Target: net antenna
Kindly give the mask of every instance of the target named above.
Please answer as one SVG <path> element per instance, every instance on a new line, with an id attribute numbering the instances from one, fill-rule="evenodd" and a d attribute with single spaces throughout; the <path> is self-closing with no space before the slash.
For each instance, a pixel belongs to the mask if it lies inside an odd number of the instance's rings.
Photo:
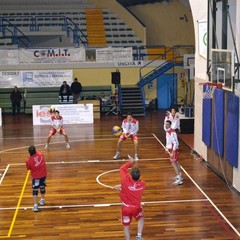
<path id="1" fill-rule="evenodd" d="M 205 99 L 212 99 L 213 97 L 214 92 L 216 88 L 221 89 L 222 89 L 223 85 L 224 84 L 220 83 L 216 82 L 217 83 L 211 82 L 206 82 L 198 84 L 203 86 L 203 93 L 202 98 Z"/>

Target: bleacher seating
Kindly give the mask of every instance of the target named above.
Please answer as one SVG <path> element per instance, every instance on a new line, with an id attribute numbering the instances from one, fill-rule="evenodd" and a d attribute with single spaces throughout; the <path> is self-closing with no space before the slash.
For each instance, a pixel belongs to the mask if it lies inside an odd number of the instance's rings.
<path id="1" fill-rule="evenodd" d="M 88 38 L 88 32 L 90 33 L 90 29 L 88 30 L 86 24 L 86 8 L 76 10 L 74 9 L 62 10 L 40 10 L 32 11 L 23 10 L 19 11 L 15 10 L 11 11 L 8 13 L 0 11 L 0 19 L 3 24 L 7 26 L 15 26 L 27 36 L 34 36 L 35 32 L 38 31 L 46 32 L 57 33 L 65 31 L 66 36 L 69 35 L 68 37 L 73 37 L 74 26 L 76 25 L 82 32 Z M 118 18 L 116 14 L 112 13 L 107 9 L 102 9 L 101 11 L 102 13 L 105 32 L 105 36 L 100 38 L 99 41 L 100 41 L 99 46 L 133 46 L 143 46 L 142 42 L 139 37 L 135 35 L 134 31 L 128 25 L 124 23 L 123 19 Z M 71 34 L 67 33 L 67 28 L 70 27 Z M 69 46 L 74 42 L 69 38 Z M 73 22 L 66 21 L 67 17 Z M 82 45 L 81 40 L 78 44 Z M 81 35 L 80 31 L 77 35 Z M 6 45 L 1 43 L 0 45 Z M 93 45 L 98 46 L 94 43 Z M 36 44 L 34 39 L 34 44 Z"/>
<path id="2" fill-rule="evenodd" d="M 60 103 L 59 100 L 59 87 L 37 87 L 35 88 L 25 88 L 27 89 L 19 88 L 19 89 L 24 99 L 21 104 L 21 111 L 22 113 L 31 114 L 32 112 L 32 106 L 35 105 L 55 105 Z M 94 99 L 98 99 L 101 92 L 104 92 L 105 95 L 109 97 L 112 93 L 112 89 L 110 85 L 108 86 L 83 86 L 81 96 L 82 99 L 87 99 L 85 100 Z M 12 111 L 12 107 L 10 98 L 10 94 L 13 89 L 14 88 L 3 88 L 1 89 L 0 90 L 0 108 L 2 108 L 4 114 L 5 113 L 11 113 Z"/>

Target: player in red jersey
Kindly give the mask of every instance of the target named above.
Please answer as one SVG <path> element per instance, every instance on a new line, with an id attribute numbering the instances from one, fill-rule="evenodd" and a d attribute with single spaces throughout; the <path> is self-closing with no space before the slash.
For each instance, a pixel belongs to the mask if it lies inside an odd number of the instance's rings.
<path id="1" fill-rule="evenodd" d="M 143 208 L 141 204 L 141 200 L 145 187 L 145 182 L 140 180 L 140 171 L 137 167 L 133 167 L 135 160 L 131 157 L 129 157 L 129 161 L 120 167 L 121 184 L 114 187 L 114 189 L 120 190 L 120 199 L 122 203 L 121 209 L 122 215 L 122 223 L 124 227 L 125 240 L 130 240 L 130 231 L 129 227 L 133 216 L 138 222 L 138 233 L 135 240 L 142 240 L 142 233 L 144 225 L 144 213 Z M 128 168 L 132 167 L 131 172 L 129 175 Z"/>
<path id="2" fill-rule="evenodd" d="M 138 160 L 138 139 L 137 135 L 139 128 L 139 124 L 138 120 L 135 119 L 131 113 L 127 113 L 127 117 L 122 121 L 122 128 L 123 132 L 119 138 L 117 145 L 117 151 L 113 158 L 115 160 L 120 158 L 120 154 L 121 146 L 123 141 L 129 138 L 133 141 L 134 145 L 135 154 L 134 156 L 135 160 Z"/>
<path id="3" fill-rule="evenodd" d="M 56 110 L 55 112 L 54 110 L 54 114 L 51 118 L 51 128 L 49 132 L 49 134 L 47 140 L 47 144 L 45 145 L 45 149 L 47 149 L 49 148 L 49 144 L 52 136 L 58 133 L 62 135 L 64 135 L 66 143 L 66 148 L 69 149 L 70 149 L 70 146 L 68 142 L 68 136 L 64 128 L 63 127 L 63 117 L 61 116 L 60 115 L 58 110 Z"/>
<path id="4" fill-rule="evenodd" d="M 42 207 L 45 203 L 45 193 L 46 181 L 47 171 L 44 156 L 41 152 L 37 151 L 36 150 L 35 146 L 31 145 L 28 149 L 30 156 L 26 161 L 26 165 L 27 169 L 31 172 L 32 180 L 33 197 L 34 203 L 33 211 L 36 212 L 38 211 L 38 190 L 40 187 L 41 198 L 39 202 L 39 203 Z"/>
<path id="5" fill-rule="evenodd" d="M 174 129 L 171 128 L 171 124 L 172 124 L 170 120 L 166 120 L 164 127 L 164 129 L 166 132 L 166 149 L 169 151 L 170 155 L 170 160 L 175 171 L 177 175 L 174 178 L 175 181 L 172 183 L 175 185 L 179 185 L 183 184 L 183 180 L 181 170 L 181 168 L 178 157 L 179 153 L 178 149 L 179 145 L 178 138 L 176 133 Z"/>

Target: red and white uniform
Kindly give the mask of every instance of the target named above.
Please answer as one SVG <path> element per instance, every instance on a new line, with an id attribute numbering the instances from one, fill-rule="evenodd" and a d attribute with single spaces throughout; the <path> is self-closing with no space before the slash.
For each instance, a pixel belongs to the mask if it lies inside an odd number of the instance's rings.
<path id="1" fill-rule="evenodd" d="M 178 150 L 179 144 L 177 135 L 174 129 L 168 129 L 170 130 L 166 130 L 166 147 L 172 155 L 170 158 L 171 163 L 172 162 L 174 162 L 178 161 L 178 156 L 179 152 Z"/>
<path id="2" fill-rule="evenodd" d="M 130 119 L 132 120 L 130 122 L 127 118 L 123 120 L 122 124 L 123 134 L 119 137 L 124 140 L 126 139 L 125 134 L 130 134 L 130 138 L 133 140 L 137 140 L 138 139 L 137 135 L 139 128 L 139 124 L 138 120 L 137 120 L 134 118 Z"/>
<path id="3" fill-rule="evenodd" d="M 63 117 L 61 116 L 55 117 L 57 116 L 52 116 L 51 119 L 51 124 L 52 126 L 50 130 L 50 132 L 53 136 L 57 131 L 58 129 L 60 134 L 61 134 L 65 133 L 65 129 L 63 127 Z"/>
<path id="4" fill-rule="evenodd" d="M 120 169 L 121 185 L 120 197 L 122 204 L 122 221 L 123 225 L 128 226 L 131 222 L 133 216 L 136 220 L 137 220 L 145 216 L 144 215 L 144 214 L 141 202 L 142 195 L 145 188 L 145 182 L 140 180 L 134 181 L 128 172 L 128 168 L 132 166 L 134 164 L 130 162 L 128 162 L 123 165 L 122 165 Z"/>
<path id="5" fill-rule="evenodd" d="M 178 129 L 180 129 L 180 120 L 178 115 L 176 113 L 174 117 L 173 117 L 171 113 L 168 113 L 165 118 L 164 121 L 164 125 L 166 121 L 169 120 L 171 121 L 171 128 L 175 130 Z"/>
<path id="6" fill-rule="evenodd" d="M 31 175 L 33 179 L 40 179 L 47 176 L 47 173 L 46 164 L 44 156 L 41 152 L 37 151 L 34 155 L 30 156 L 26 161 L 26 165 L 27 169 L 31 171 Z"/>

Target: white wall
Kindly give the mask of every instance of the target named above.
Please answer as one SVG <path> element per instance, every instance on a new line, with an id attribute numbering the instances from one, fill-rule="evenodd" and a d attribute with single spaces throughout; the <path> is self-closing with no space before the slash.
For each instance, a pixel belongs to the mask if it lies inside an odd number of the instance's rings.
<path id="1" fill-rule="evenodd" d="M 238 0 L 238 3 L 236 7 L 236 39 L 236 43 L 238 55 L 239 55 L 240 47 L 240 13 L 240 4 Z M 240 190 L 240 150 L 238 153 L 238 169 L 234 168 L 233 173 L 233 185 L 239 192 Z M 238 149 L 240 149 L 240 120 L 239 123 L 239 144 L 238 142 L 239 146 Z M 240 96 L 240 93 L 236 94 L 239 96 Z M 240 110 L 239 111 L 240 113 Z"/>
<path id="2" fill-rule="evenodd" d="M 199 83 L 208 81 L 208 78 L 206 73 L 207 71 L 207 60 L 198 54 L 199 50 L 198 35 L 198 21 L 207 19 L 207 0 L 200 0 L 196 1 L 194 0 L 190 0 L 191 10 L 192 10 L 194 27 L 195 37 L 195 45 L 196 49 L 195 56 L 195 104 L 194 102 L 195 107 L 194 111 L 195 115 L 195 119 L 194 140 L 194 149 L 198 154 L 202 155 L 204 159 L 207 159 L 207 149 L 206 145 L 202 142 L 202 101 L 199 100 L 202 99 L 202 88 L 203 87 L 199 86 Z"/>
<path id="3" fill-rule="evenodd" d="M 207 19 L 207 0 L 199 0 L 197 1 L 193 0 L 189 0 L 191 7 L 193 15 L 193 19 L 195 31 L 196 48 L 195 59 L 195 120 L 194 145 L 194 149 L 198 154 L 202 155 L 205 160 L 207 160 L 207 148 L 202 141 L 202 101 L 199 101 L 199 99 L 202 99 L 202 89 L 199 85 L 200 81 L 201 82 L 209 81 L 206 73 L 207 71 L 207 64 L 206 60 L 198 54 L 198 26 L 197 21 Z M 240 50 L 240 2 L 236 3 L 236 0 L 230 0 L 229 3 L 231 5 L 229 8 L 232 14 L 231 18 L 233 27 L 236 34 L 236 40 L 237 52 L 239 52 Z M 240 151 L 239 154 L 238 161 L 239 169 L 233 169 L 233 186 L 236 190 L 240 191 Z M 228 33 L 228 45 L 231 50 L 233 46 L 232 35 Z M 239 129 L 239 140 L 240 138 L 240 128 Z M 239 142 L 239 150 L 240 148 L 240 140 Z M 238 125 L 240 126 L 240 121 Z M 221 45 L 218 46 L 221 48 Z"/>

